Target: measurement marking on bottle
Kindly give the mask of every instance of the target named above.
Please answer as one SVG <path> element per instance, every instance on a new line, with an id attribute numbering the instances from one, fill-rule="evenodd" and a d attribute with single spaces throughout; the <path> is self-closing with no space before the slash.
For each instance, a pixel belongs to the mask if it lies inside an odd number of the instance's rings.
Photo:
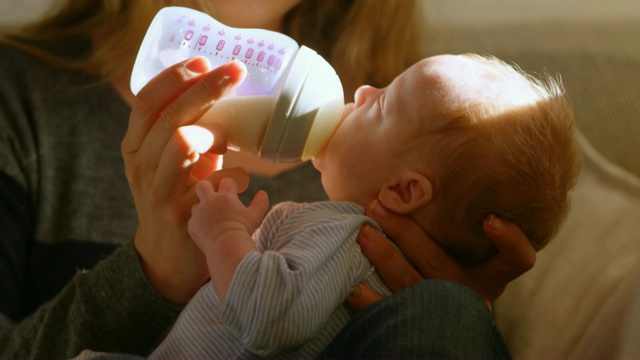
<path id="1" fill-rule="evenodd" d="M 280 46 L 274 42 L 267 43 L 264 39 L 254 39 L 254 37 L 244 34 L 237 33 L 230 38 L 227 38 L 227 34 L 223 28 L 213 33 L 211 26 L 208 22 L 205 26 L 198 25 L 198 29 L 203 33 L 197 34 L 191 29 L 183 29 L 187 32 L 170 35 L 168 42 L 174 43 L 182 36 L 181 46 L 192 49 L 191 51 L 202 53 L 207 55 L 229 61 L 242 58 L 241 60 L 249 66 L 255 67 L 270 72 L 275 73 L 282 69 L 285 65 L 285 58 L 288 48 Z M 187 22 L 189 27 L 196 27 L 196 21 L 185 16 L 181 16 L 177 21 L 179 23 Z M 211 33 L 216 37 L 215 49 L 209 49 L 207 46 Z M 228 39 L 233 42 L 232 47 L 225 51 Z"/>

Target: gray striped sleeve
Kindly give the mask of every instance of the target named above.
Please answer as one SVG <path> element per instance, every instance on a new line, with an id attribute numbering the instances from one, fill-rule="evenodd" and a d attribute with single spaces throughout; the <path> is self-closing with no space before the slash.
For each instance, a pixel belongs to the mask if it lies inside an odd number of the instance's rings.
<path id="1" fill-rule="evenodd" d="M 243 259 L 236 272 L 224 304 L 220 304 L 211 284 L 204 286 L 184 310 L 173 330 L 153 356 L 157 358 L 245 358 L 286 353 L 293 356 L 311 358 L 318 354 L 349 319 L 350 313 L 342 303 L 358 282 L 372 278 L 373 269 L 361 252 L 355 240 L 362 224 L 371 221 L 362 214 L 362 208 L 354 204 L 323 202 L 309 205 L 290 204 L 275 207 L 265 220 L 257 236 L 260 251 L 252 252 Z"/>
<path id="2" fill-rule="evenodd" d="M 360 252 L 355 240 L 360 227 L 368 219 L 362 215 L 348 214 L 333 208 L 334 203 L 319 203 L 325 206 L 315 204 L 299 211 L 287 219 L 276 232 L 276 241 L 272 241 L 270 248 L 262 253 L 253 253 L 245 258 L 234 276 L 228 298 L 221 310 L 221 318 L 241 339 L 249 351 L 263 356 L 298 347 L 317 333 L 358 282 L 370 271 L 371 266 Z"/>

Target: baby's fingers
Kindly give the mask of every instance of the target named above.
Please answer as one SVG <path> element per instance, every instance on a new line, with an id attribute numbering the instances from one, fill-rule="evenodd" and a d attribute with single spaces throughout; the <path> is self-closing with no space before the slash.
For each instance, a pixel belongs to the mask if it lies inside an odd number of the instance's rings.
<path id="1" fill-rule="evenodd" d="M 215 188 L 219 187 L 222 180 L 226 178 L 232 179 L 232 180 L 236 185 L 236 191 L 239 193 L 245 191 L 248 186 L 249 182 L 249 176 L 247 172 L 243 169 L 238 167 L 232 168 L 225 168 L 217 171 L 211 174 L 207 178 L 207 180 L 212 183 Z"/>
<path id="2" fill-rule="evenodd" d="M 225 178 L 221 179 L 218 185 L 218 192 L 226 192 L 234 194 L 238 194 L 238 188 L 236 182 L 231 178 L 226 177 L 228 178 Z"/>
<path id="3" fill-rule="evenodd" d="M 261 190 L 261 191 L 257 192 L 252 201 L 248 209 L 253 218 L 253 223 L 254 229 L 257 228 L 265 214 L 269 206 L 269 201 L 268 196 L 266 192 Z"/>
<path id="4" fill-rule="evenodd" d="M 202 201 L 206 198 L 206 196 L 214 191 L 213 185 L 208 181 L 201 181 L 197 183 L 195 187 L 195 191 L 197 195 L 199 200 Z"/>

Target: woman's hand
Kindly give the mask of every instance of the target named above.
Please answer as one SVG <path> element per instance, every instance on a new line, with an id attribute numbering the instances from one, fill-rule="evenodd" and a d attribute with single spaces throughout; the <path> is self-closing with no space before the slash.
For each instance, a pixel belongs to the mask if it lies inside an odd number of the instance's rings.
<path id="1" fill-rule="evenodd" d="M 404 255 L 394 248 L 386 237 L 367 225 L 359 233 L 358 241 L 364 254 L 376 268 L 379 274 L 390 289 L 395 292 L 402 290 L 426 278 L 451 280 L 467 286 L 472 289 L 482 297 L 490 308 L 493 301 L 501 295 L 507 284 L 533 267 L 536 259 L 536 252 L 522 231 L 515 225 L 492 215 L 485 219 L 483 226 L 485 233 L 493 242 L 499 251 L 492 259 L 478 266 L 464 269 L 437 244 L 408 216 L 391 213 L 375 200 L 367 207 L 366 214 L 375 220 L 402 251 Z M 354 310 L 362 310 L 381 298 L 380 296 L 361 284 L 347 301 Z"/>
<path id="2" fill-rule="evenodd" d="M 233 62 L 212 70 L 207 59 L 196 57 L 168 68 L 149 82 L 137 95 L 133 104 L 128 129 L 121 146 L 127 177 L 133 194 L 139 221 L 134 243 L 140 257 L 143 269 L 151 284 L 168 300 L 177 304 L 185 304 L 208 277 L 208 273 L 204 257 L 188 235 L 187 226 L 191 208 L 197 201 L 194 188 L 197 181 L 206 178 L 216 184 L 222 177 L 234 178 L 241 192 L 247 187 L 248 175 L 240 169 L 228 169 L 217 171 L 220 167 L 221 154 L 227 147 L 221 132 L 213 134 L 193 124 L 220 98 L 240 84 L 246 75 L 246 68 L 240 62 Z"/>

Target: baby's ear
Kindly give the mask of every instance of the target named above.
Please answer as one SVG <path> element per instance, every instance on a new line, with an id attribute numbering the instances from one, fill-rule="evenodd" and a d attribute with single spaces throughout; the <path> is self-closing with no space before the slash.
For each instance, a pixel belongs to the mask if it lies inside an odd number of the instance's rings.
<path id="1" fill-rule="evenodd" d="M 378 195 L 378 199 L 382 205 L 394 212 L 402 214 L 406 214 L 412 212 L 425 206 L 431 201 L 433 194 L 432 185 L 430 180 L 426 176 L 415 171 L 407 171 L 399 177 L 384 184 Z"/>

